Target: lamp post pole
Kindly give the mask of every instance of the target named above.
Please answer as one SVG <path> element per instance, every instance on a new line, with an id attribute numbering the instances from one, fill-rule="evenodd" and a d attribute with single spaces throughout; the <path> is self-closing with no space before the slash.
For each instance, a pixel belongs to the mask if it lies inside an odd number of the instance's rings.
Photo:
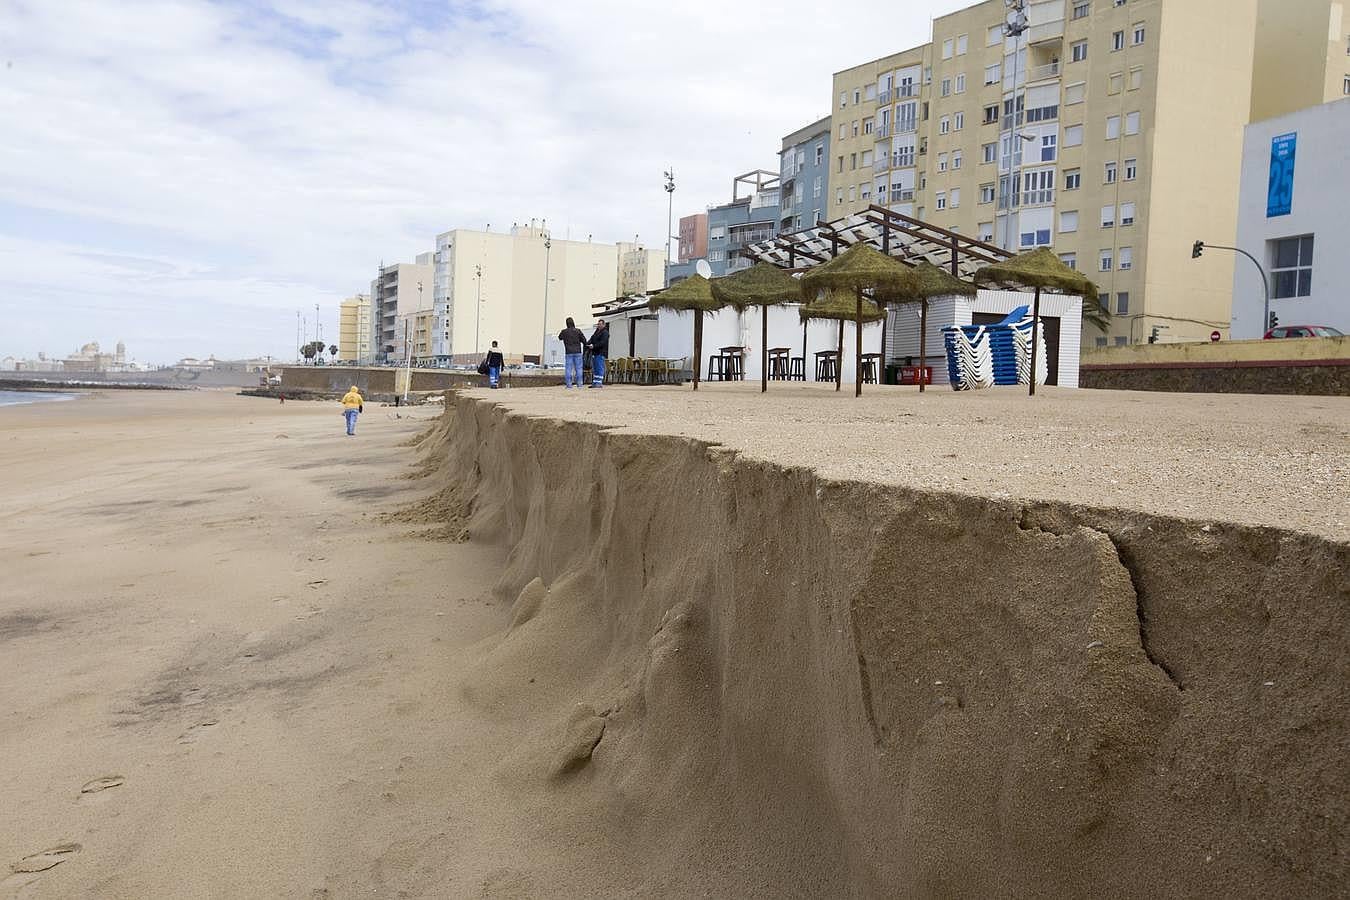
<path id="1" fill-rule="evenodd" d="M 548 295 L 550 276 L 550 265 L 551 237 L 546 234 L 544 244 L 546 255 L 544 287 L 544 294 L 543 335 L 541 341 L 540 368 L 546 366 L 546 349 L 549 330 L 548 319 Z"/>
<path id="2" fill-rule="evenodd" d="M 1021 146 L 1018 128 L 1018 83 L 1020 75 L 1020 39 L 1029 27 L 1024 8 L 1024 0 L 1014 0 L 1010 7 L 1009 17 L 1004 26 L 1005 35 L 1013 38 L 1013 62 L 1012 109 L 1009 121 L 1007 144 L 1009 149 L 1008 180 L 1009 188 L 1007 214 L 1005 218 L 1004 239 L 1002 245 L 1004 249 L 1012 250 L 1013 217 L 1019 206 L 1019 185 Z"/>
<path id="3" fill-rule="evenodd" d="M 476 320 L 475 343 L 475 356 L 480 350 L 481 318 L 481 289 L 482 265 L 475 265 L 476 291 Z"/>
<path id="4" fill-rule="evenodd" d="M 669 285 L 669 270 L 672 260 L 671 256 L 672 252 L 673 202 L 673 194 L 676 188 L 672 168 L 664 171 L 665 181 L 664 188 L 668 195 L 668 215 L 664 285 Z"/>

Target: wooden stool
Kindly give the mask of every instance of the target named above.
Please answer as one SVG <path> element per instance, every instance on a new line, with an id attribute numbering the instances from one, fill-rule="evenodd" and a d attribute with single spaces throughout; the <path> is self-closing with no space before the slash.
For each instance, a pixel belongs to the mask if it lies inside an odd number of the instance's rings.
<path id="1" fill-rule="evenodd" d="M 707 376 L 706 380 L 711 381 L 716 380 L 720 381 L 725 379 L 726 372 L 725 367 L 725 356 L 719 353 L 710 355 L 708 365 Z"/>
<path id="2" fill-rule="evenodd" d="M 793 381 L 805 381 L 806 377 L 804 371 L 804 357 L 798 356 L 794 356 L 790 358 L 790 364 L 788 376 L 788 380 Z"/>
<path id="3" fill-rule="evenodd" d="M 743 359 L 741 354 L 728 352 L 723 355 L 724 363 L 725 380 L 736 381 L 744 380 L 744 376 Z"/>
<path id="4" fill-rule="evenodd" d="M 785 348 L 776 348 L 769 351 L 769 364 L 768 379 L 773 380 L 788 380 L 788 359 L 789 351 Z"/>
<path id="5" fill-rule="evenodd" d="M 816 356 L 816 381 L 834 381 L 836 377 L 837 351 L 817 351 Z"/>

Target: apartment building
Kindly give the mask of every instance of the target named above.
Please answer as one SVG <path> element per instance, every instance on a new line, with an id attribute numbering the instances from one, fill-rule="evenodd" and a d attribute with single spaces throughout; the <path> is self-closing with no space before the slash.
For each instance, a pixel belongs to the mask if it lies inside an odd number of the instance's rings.
<path id="1" fill-rule="evenodd" d="M 665 281 L 665 251 L 660 249 L 650 249 L 636 241 L 617 243 L 618 265 L 618 276 L 615 297 L 642 293 L 664 287 Z"/>
<path id="2" fill-rule="evenodd" d="M 1350 17 L 1342 0 L 1258 0 L 1258 33 L 1261 37 L 1255 47 L 1251 117 L 1253 122 L 1319 105 L 1350 96 Z"/>
<path id="3" fill-rule="evenodd" d="M 402 360 L 406 352 L 405 342 L 409 335 L 404 323 L 417 313 L 430 308 L 434 270 L 430 252 L 417 256 L 414 264 L 397 263 L 381 267 L 371 287 L 373 353 L 377 361 L 385 362 Z"/>
<path id="4" fill-rule="evenodd" d="M 829 195 L 831 117 L 827 116 L 784 137 L 780 154 L 780 181 L 779 232 L 789 232 L 811 226 L 825 220 Z"/>
<path id="5" fill-rule="evenodd" d="M 559 239 L 551 235 L 545 222 L 515 225 L 507 233 L 457 228 L 436 236 L 433 337 L 429 355 L 439 362 L 471 363 L 480 359 L 495 339 L 509 359 L 542 356 L 545 334 L 557 335 L 569 315 L 582 324 L 593 320 L 592 304 L 613 300 L 619 276 L 619 245 Z"/>
<path id="6" fill-rule="evenodd" d="M 372 323 L 372 307 L 371 298 L 364 294 L 358 294 L 341 301 L 339 313 L 339 358 L 344 361 L 364 363 L 369 363 L 373 358 Z"/>
<path id="7" fill-rule="evenodd" d="M 751 244 L 771 238 L 779 232 L 779 211 L 780 193 L 778 173 L 760 169 L 736 176 L 733 180 L 733 197 L 729 203 L 708 208 L 707 260 L 714 277 L 719 277 L 749 266 L 752 262 L 740 255 L 740 251 Z"/>
<path id="8" fill-rule="evenodd" d="M 706 212 L 680 217 L 678 228 L 678 240 L 677 263 L 690 263 L 707 257 L 707 234 L 708 224 Z"/>
<path id="9" fill-rule="evenodd" d="M 1203 234 L 1216 243 L 1231 242 L 1235 234 L 1243 128 L 1250 114 L 1257 0 L 1025 0 L 1020 11 L 1001 0 L 989 0 L 934 20 L 931 43 L 836 73 L 832 88 L 834 159 L 829 220 L 878 204 L 1015 251 L 1049 245 L 1069 264 L 1092 275 L 1114 319 L 1107 335 L 1086 329 L 1083 341 L 1097 345 L 1143 342 L 1157 324 L 1170 339 L 1206 339 L 1215 328 L 1226 333 L 1230 317 L 1232 267 L 1200 271 L 1189 264 L 1191 242 Z"/>

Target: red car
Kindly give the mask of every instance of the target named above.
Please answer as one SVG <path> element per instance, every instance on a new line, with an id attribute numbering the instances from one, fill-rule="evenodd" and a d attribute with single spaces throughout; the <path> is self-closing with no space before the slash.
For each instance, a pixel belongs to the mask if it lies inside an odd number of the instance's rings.
<path id="1" fill-rule="evenodd" d="M 1331 337 L 1345 336 L 1341 331 L 1333 327 L 1321 325 L 1291 325 L 1272 328 L 1265 333 L 1264 339 L 1293 338 Z"/>

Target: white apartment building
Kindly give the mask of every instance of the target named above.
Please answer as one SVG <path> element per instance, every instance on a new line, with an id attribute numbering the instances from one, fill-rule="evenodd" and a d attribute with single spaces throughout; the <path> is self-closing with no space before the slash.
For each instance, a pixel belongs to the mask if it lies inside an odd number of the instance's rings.
<path id="1" fill-rule="evenodd" d="M 407 351 L 404 340 L 411 338 L 412 325 L 418 313 L 430 311 L 434 270 L 431 252 L 417 255 L 414 264 L 397 263 L 382 267 L 371 284 L 371 310 L 374 345 L 373 351 L 377 361 L 395 361 L 403 359 Z"/>
<path id="2" fill-rule="evenodd" d="M 618 277 L 615 296 L 627 296 L 664 288 L 665 263 L 665 252 L 660 249 L 650 249 L 637 242 L 619 242 L 617 246 L 618 260 Z"/>
<path id="3" fill-rule="evenodd" d="M 618 245 L 553 238 L 544 223 L 526 225 L 516 225 L 506 232 L 454 228 L 437 236 L 434 258 L 432 342 L 430 355 L 438 361 L 462 364 L 478 361 L 496 339 L 507 358 L 538 357 L 543 353 L 545 335 L 557 335 L 569 315 L 579 323 L 593 321 L 592 305 L 613 300 L 619 277 Z M 654 267 L 660 277 L 661 266 Z"/>

